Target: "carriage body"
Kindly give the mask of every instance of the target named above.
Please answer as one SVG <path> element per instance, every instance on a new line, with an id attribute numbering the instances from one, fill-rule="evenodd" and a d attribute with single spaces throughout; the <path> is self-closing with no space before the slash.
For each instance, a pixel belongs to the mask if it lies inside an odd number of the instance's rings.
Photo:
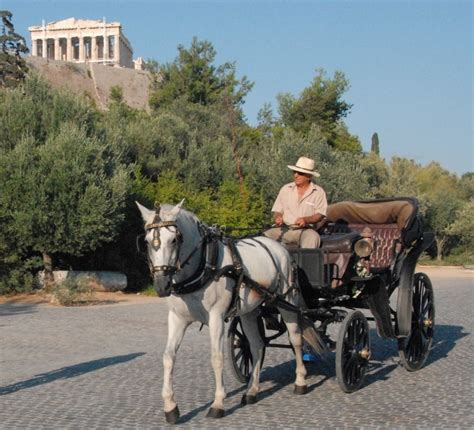
<path id="1" fill-rule="evenodd" d="M 299 285 L 307 307 L 301 312 L 312 321 L 329 346 L 336 348 L 336 373 L 339 384 L 345 392 L 355 391 L 362 385 L 370 354 L 370 340 L 367 319 L 375 321 L 377 332 L 380 337 L 395 339 L 398 343 L 400 359 L 405 368 L 410 371 L 420 369 L 427 358 L 433 334 L 434 318 L 434 298 L 430 280 L 423 274 L 415 274 L 415 267 L 420 254 L 432 244 L 434 237 L 432 233 L 424 233 L 418 213 L 418 202 L 411 198 L 357 202 L 341 202 L 329 206 L 326 224 L 318 229 L 321 236 L 321 249 L 288 249 L 294 261 Z M 235 376 L 244 381 L 251 365 L 242 350 L 245 334 L 238 332 L 238 319 L 231 322 L 228 333 L 230 353 Z M 262 333 L 267 346 L 284 346 L 273 341 L 285 332 L 284 326 L 278 323 L 278 313 L 274 307 L 265 304 L 261 307 Z M 330 339 L 325 330 L 331 323 L 342 323 L 336 342 Z"/>

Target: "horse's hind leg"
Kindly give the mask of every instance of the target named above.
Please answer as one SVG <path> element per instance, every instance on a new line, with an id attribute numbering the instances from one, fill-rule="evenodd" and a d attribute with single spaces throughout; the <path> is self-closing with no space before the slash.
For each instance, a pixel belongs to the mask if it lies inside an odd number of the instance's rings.
<path id="1" fill-rule="evenodd" d="M 294 390 L 295 394 L 305 394 L 307 390 L 306 378 L 307 372 L 303 362 L 302 353 L 302 335 L 298 320 L 298 313 L 289 311 L 280 308 L 279 310 L 286 325 L 288 330 L 290 341 L 294 349 L 296 364 L 296 373 L 295 388 Z"/>
<path id="2" fill-rule="evenodd" d="M 164 409 L 167 422 L 173 424 L 179 419 L 179 410 L 174 398 L 173 381 L 172 383 L 173 370 L 177 351 L 180 345 L 187 327 L 189 323 L 176 315 L 173 311 L 170 311 L 168 317 L 168 338 L 167 343 L 163 357 L 164 377 L 162 392 L 162 397 L 164 401 Z"/>
<path id="3" fill-rule="evenodd" d="M 224 319 L 221 312 L 212 312 L 209 317 L 209 325 L 211 345 L 211 360 L 215 376 L 216 387 L 215 392 L 215 399 L 208 412 L 207 417 L 214 418 L 220 418 L 224 416 L 224 405 L 223 403 L 226 396 L 225 388 L 223 380 L 224 354 Z"/>
<path id="4" fill-rule="evenodd" d="M 257 394 L 259 390 L 260 371 L 262 362 L 263 351 L 264 343 L 259 332 L 257 320 L 258 308 L 251 312 L 240 316 L 244 333 L 249 342 L 252 356 L 253 366 L 251 377 L 248 384 L 246 393 L 242 399 L 242 404 L 248 404 L 255 403 Z"/>

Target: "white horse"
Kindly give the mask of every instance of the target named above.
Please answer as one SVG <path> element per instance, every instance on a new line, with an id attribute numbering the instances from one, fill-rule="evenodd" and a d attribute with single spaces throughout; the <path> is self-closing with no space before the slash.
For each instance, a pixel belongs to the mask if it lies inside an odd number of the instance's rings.
<path id="1" fill-rule="evenodd" d="M 237 258 L 235 250 L 222 240 L 210 240 L 209 229 L 202 224 L 195 215 L 181 208 L 182 202 L 175 206 L 164 205 L 157 210 L 150 210 L 136 202 L 145 223 L 148 260 L 154 283 L 158 296 L 167 298 L 169 310 L 168 321 L 168 339 L 163 358 L 164 378 L 162 393 L 166 420 L 173 424 L 179 419 L 179 410 L 174 397 L 172 378 L 176 354 L 188 326 L 195 320 L 209 326 L 211 345 L 211 359 L 216 381 L 215 398 L 206 416 L 216 418 L 224 416 L 224 399 L 226 395 L 223 379 L 224 355 L 224 318 L 233 301 L 233 290 L 239 276 L 239 267 L 241 262 L 243 279 L 236 292 L 240 301 L 238 309 L 244 331 L 249 341 L 253 360 L 253 368 L 246 392 L 241 400 L 243 404 L 255 403 L 258 391 L 263 345 L 257 324 L 257 307 L 263 302 L 262 291 L 248 286 L 252 284 L 273 292 L 285 295 L 285 300 L 298 307 L 302 305 L 302 297 L 298 288 L 294 288 L 291 260 L 287 250 L 277 242 L 265 237 L 238 240 L 235 246 L 242 259 Z M 306 391 L 306 371 L 302 358 L 302 334 L 297 313 L 280 308 L 280 312 L 289 332 L 290 341 L 294 349 L 296 361 L 295 393 L 303 395 Z"/>

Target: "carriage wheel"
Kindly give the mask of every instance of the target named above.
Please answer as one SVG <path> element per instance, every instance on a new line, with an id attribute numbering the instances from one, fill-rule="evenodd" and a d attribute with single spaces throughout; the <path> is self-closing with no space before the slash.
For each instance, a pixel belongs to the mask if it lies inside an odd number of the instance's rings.
<path id="1" fill-rule="evenodd" d="M 252 356 L 249 342 L 243 330 L 243 329 L 240 317 L 235 317 L 231 322 L 228 330 L 227 339 L 227 349 L 231 364 L 230 369 L 235 378 L 240 382 L 245 383 L 249 381 L 252 370 Z M 260 315 L 257 319 L 258 328 L 263 340 L 265 339 L 265 332 L 263 319 Z M 265 354 L 265 345 L 263 351 L 261 365 L 263 365 Z"/>
<path id="2" fill-rule="evenodd" d="M 336 348 L 336 375 L 339 386 L 344 392 L 349 393 L 353 392 L 359 389 L 363 383 L 370 356 L 370 344 L 369 327 L 366 317 L 359 311 L 354 311 L 346 316 L 340 328 Z"/>
<path id="3" fill-rule="evenodd" d="M 398 339 L 398 349 L 402 364 L 409 371 L 415 371 L 421 368 L 427 359 L 432 342 L 434 331 L 435 308 L 434 301 L 434 294 L 432 284 L 428 276 L 423 273 L 416 273 L 414 276 L 412 310 L 411 332 L 408 337 Z"/>

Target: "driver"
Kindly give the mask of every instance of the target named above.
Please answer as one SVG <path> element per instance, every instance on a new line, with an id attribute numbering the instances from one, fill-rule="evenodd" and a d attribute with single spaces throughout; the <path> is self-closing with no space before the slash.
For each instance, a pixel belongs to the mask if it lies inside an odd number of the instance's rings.
<path id="1" fill-rule="evenodd" d="M 288 168 L 293 171 L 293 175 L 294 181 L 285 185 L 281 188 L 273 206 L 272 210 L 274 217 L 274 222 L 277 227 L 265 231 L 264 235 L 268 237 L 283 242 L 285 244 L 296 244 L 303 248 L 316 248 L 320 247 L 320 236 L 313 228 L 305 228 L 312 224 L 316 224 L 326 218 L 327 204 L 326 194 L 323 188 L 312 182 L 312 177 L 318 177 L 321 175 L 314 170 L 315 163 L 313 159 L 304 157 L 300 157 L 295 165 L 288 165 Z"/>

